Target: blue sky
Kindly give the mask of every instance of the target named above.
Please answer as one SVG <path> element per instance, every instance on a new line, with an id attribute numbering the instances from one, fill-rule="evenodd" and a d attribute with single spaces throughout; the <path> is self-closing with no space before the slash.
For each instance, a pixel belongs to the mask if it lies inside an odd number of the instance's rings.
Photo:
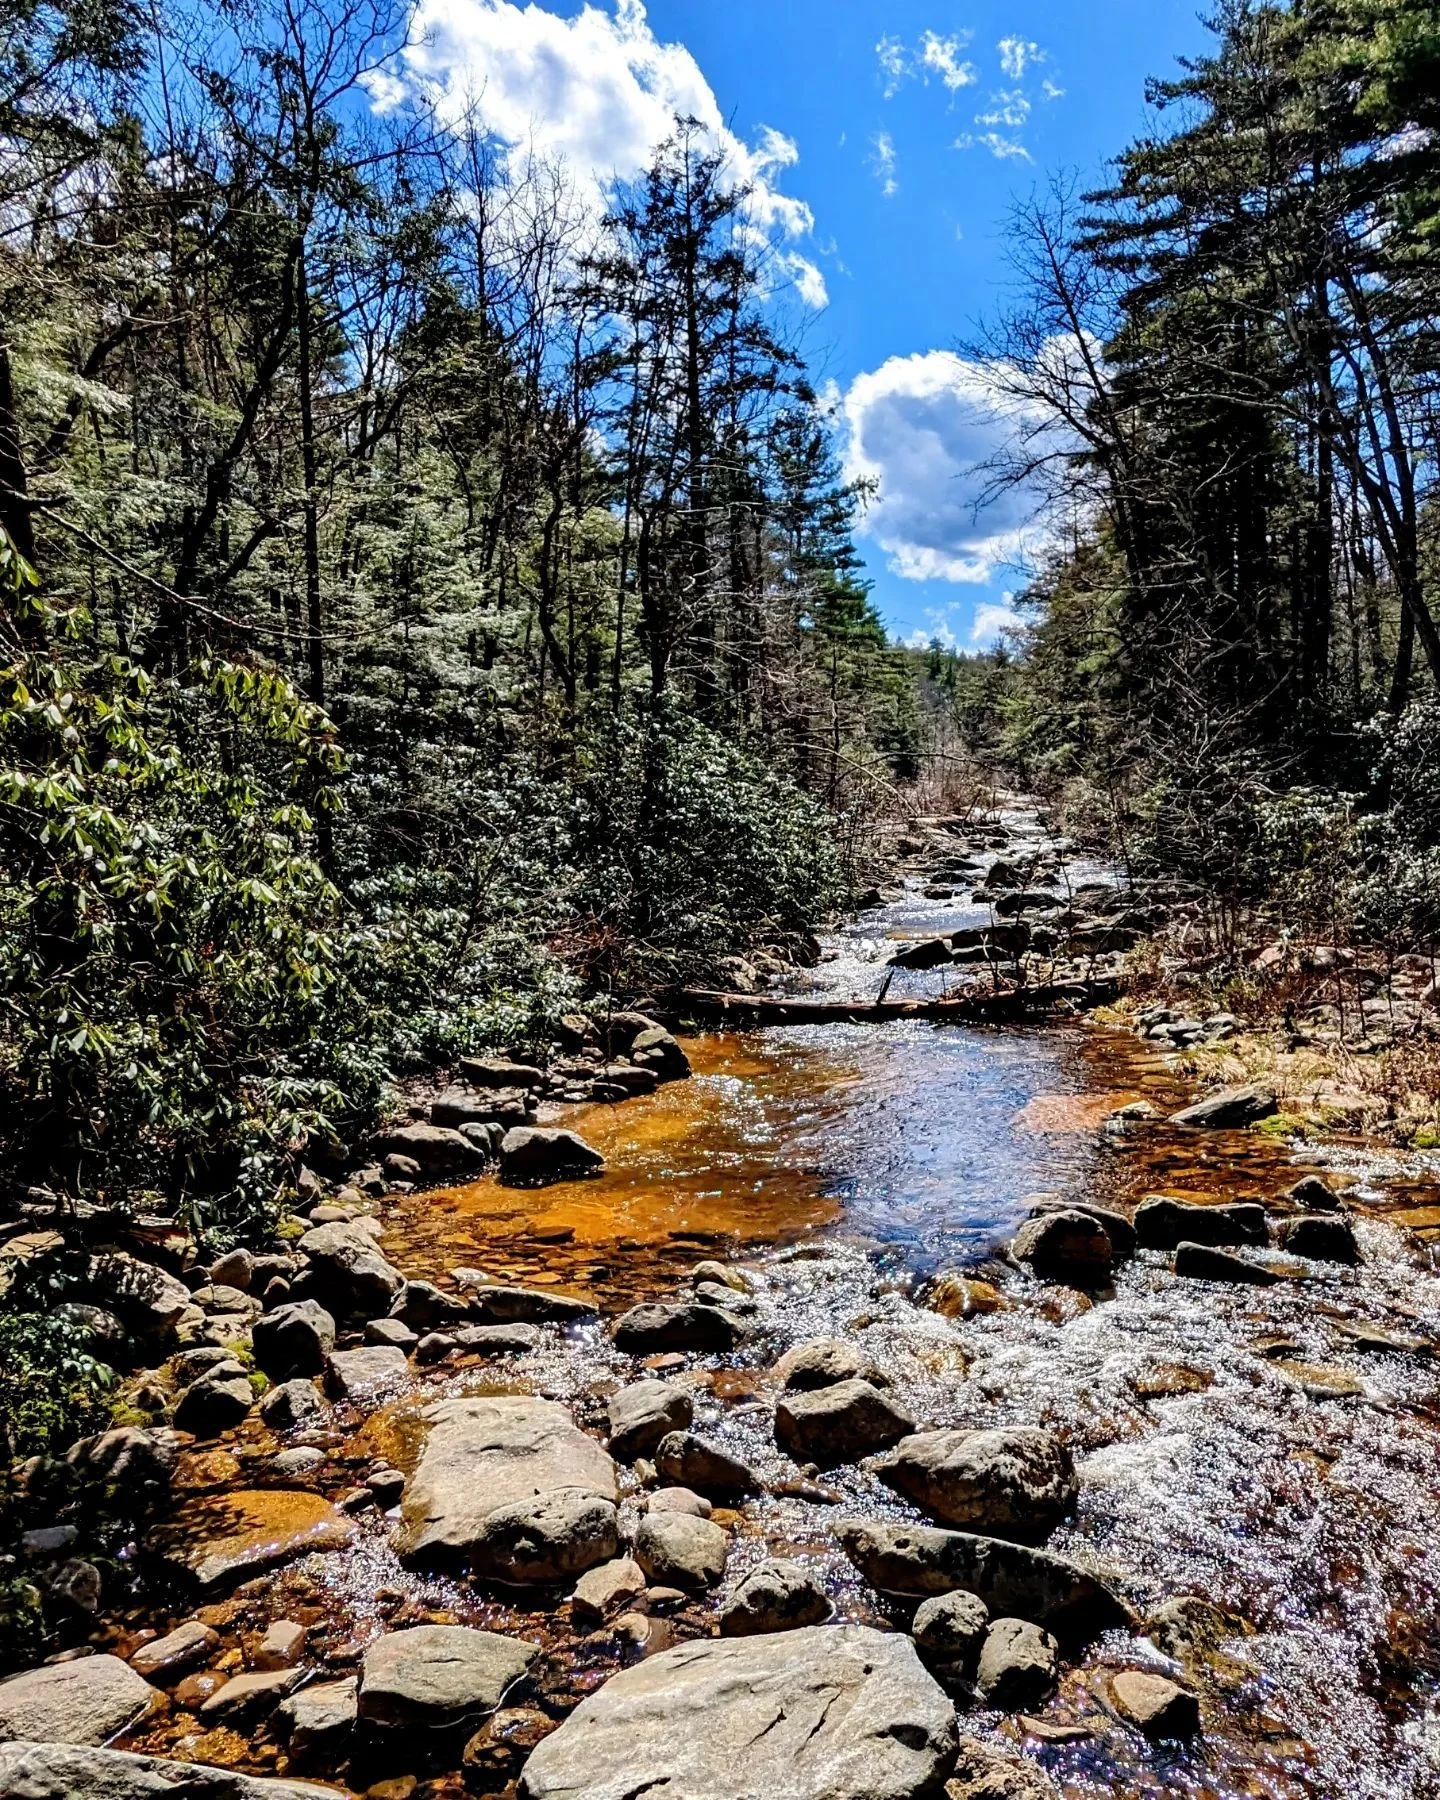
<path id="1" fill-rule="evenodd" d="M 565 0 L 418 0 L 416 65 L 438 82 L 475 96 L 500 136 L 562 156 L 582 181 L 634 173 L 676 109 L 707 121 L 752 184 L 779 258 L 795 278 L 789 306 L 815 374 L 833 398 L 851 467 L 880 483 L 860 541 L 885 621 L 898 636 L 937 634 L 965 648 L 987 641 L 1004 621 L 1005 594 L 1019 583 L 1026 514 L 1018 498 L 974 516 L 975 464 L 998 440 L 982 372 L 954 353 L 1005 295 L 1005 224 L 1012 201 L 1070 169 L 1091 181 L 1143 123 L 1145 76 L 1168 73 L 1205 40 L 1193 0 L 1106 0 L 1085 7 L 1032 0 L 885 0 L 593 0 L 588 6 Z"/>

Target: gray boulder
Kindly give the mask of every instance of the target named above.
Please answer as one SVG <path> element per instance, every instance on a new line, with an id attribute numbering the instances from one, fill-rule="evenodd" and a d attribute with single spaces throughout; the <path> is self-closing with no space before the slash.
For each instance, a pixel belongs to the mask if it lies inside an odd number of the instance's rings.
<path id="1" fill-rule="evenodd" d="M 673 1485 L 719 1496 L 739 1496 L 759 1492 L 763 1484 L 748 1464 L 711 1439 L 689 1431 L 672 1431 L 660 1442 L 655 1451 L 655 1463 L 662 1479 Z"/>
<path id="2" fill-rule="evenodd" d="M 260 1405 L 261 1418 L 274 1431 L 281 1432 L 318 1426 L 329 1416 L 329 1405 L 311 1380 L 296 1377 L 278 1385 L 265 1394 Z"/>
<path id="3" fill-rule="evenodd" d="M 214 1437 L 239 1425 L 248 1415 L 255 1401 L 255 1393 L 244 1367 L 233 1360 L 219 1364 L 185 1389 L 175 1407 L 173 1422 L 178 1430 L 189 1432 L 202 1439 Z"/>
<path id="4" fill-rule="evenodd" d="M 961 1588 L 979 1595 L 993 1615 L 1021 1617 L 1044 1626 L 1064 1641 L 1083 1641 L 1130 1622 L 1126 1608 L 1102 1582 L 1063 1556 L 994 1538 L 930 1527 L 892 1524 L 882 1521 L 849 1519 L 838 1522 L 837 1533 L 847 1556 L 867 1581 L 883 1593 L 928 1596 Z"/>
<path id="5" fill-rule="evenodd" d="M 902 1440 L 878 1470 L 881 1480 L 944 1524 L 993 1536 L 1037 1542 L 1047 1536 L 1074 1502 L 1077 1486 L 1071 1452 L 1050 1432 L 1033 1428 L 1006 1427 L 980 1431 L 942 1430 L 920 1433 Z"/>
<path id="6" fill-rule="evenodd" d="M 991 1624 L 979 1654 L 975 1684 L 989 1704 L 1004 1711 L 1016 1711 L 1038 1704 L 1054 1685 L 1059 1673 L 1059 1647 L 1054 1637 L 1035 1623 L 1015 1618 L 998 1618 Z"/>
<path id="7" fill-rule="evenodd" d="M 103 1308 L 119 1316 L 129 1329 L 146 1338 L 159 1339 L 168 1336 L 193 1303 L 189 1289 L 169 1272 L 120 1250 L 109 1250 L 90 1257 L 85 1270 L 85 1283 L 92 1297 Z"/>
<path id="8" fill-rule="evenodd" d="M 460 1071 L 466 1080 L 481 1089 L 509 1090 L 516 1089 L 528 1091 L 542 1086 L 545 1079 L 544 1071 L 538 1066 L 499 1057 L 468 1057 L 460 1059 Z"/>
<path id="9" fill-rule="evenodd" d="M 978 1596 L 964 1589 L 927 1598 L 917 1609 L 912 1622 L 912 1635 L 923 1661 L 947 1682 L 968 1678 L 974 1669 L 989 1627 L 989 1610 Z"/>
<path id="10" fill-rule="evenodd" d="M 914 1419 L 895 1402 L 863 1380 L 853 1379 L 816 1389 L 790 1392 L 782 1396 L 775 1413 L 775 1435 L 779 1446 L 797 1461 L 827 1467 L 856 1460 L 892 1445 L 914 1431 Z"/>
<path id="11" fill-rule="evenodd" d="M 278 1723 L 286 1744 L 291 1766 L 335 1765 L 343 1761 L 354 1733 L 358 1714 L 358 1678 L 351 1678 L 312 1685 L 290 1695 L 279 1708 Z"/>
<path id="12" fill-rule="evenodd" d="M 715 1585 L 723 1576 L 728 1553 L 728 1536 L 721 1527 L 710 1520 L 674 1512 L 647 1512 L 636 1527 L 633 1550 L 634 1557 L 652 1585 L 698 1591 Z"/>
<path id="13" fill-rule="evenodd" d="M 635 1355 L 677 1351 L 722 1352 L 733 1348 L 747 1335 L 745 1323 L 727 1309 L 695 1303 L 647 1303 L 632 1308 L 617 1321 L 613 1335 L 616 1348 Z"/>
<path id="14" fill-rule="evenodd" d="M 835 1338 L 815 1338 L 796 1346 L 782 1356 L 773 1371 L 786 1390 L 804 1391 L 835 1385 L 848 1380 L 863 1380 L 875 1387 L 888 1386 L 888 1379 L 865 1353 L 847 1340 Z"/>
<path id="15" fill-rule="evenodd" d="M 651 1025 L 636 1035 L 630 1047 L 630 1059 L 640 1068 L 652 1072 L 660 1083 L 687 1079 L 691 1074 L 691 1065 L 687 1054 L 674 1036 L 659 1025 Z"/>
<path id="16" fill-rule="evenodd" d="M 624 1388 L 611 1397 L 608 1408 L 610 1449 L 613 1456 L 626 1463 L 651 1454 L 669 1433 L 685 1431 L 693 1421 L 693 1399 L 690 1393 L 669 1383 L 657 1380 L 644 1380 Z"/>
<path id="17" fill-rule="evenodd" d="M 445 1401 L 425 1412 L 429 1432 L 418 1466 L 406 1486 L 395 1546 L 402 1560 L 416 1567 L 460 1562 L 478 1576 L 519 1583 L 542 1583 L 570 1579 L 615 1556 L 618 1545 L 616 1470 L 607 1452 L 575 1426 L 566 1408 L 521 1395 Z"/>
<path id="18" fill-rule="evenodd" d="M 318 1301 L 306 1299 L 281 1306 L 257 1319 L 252 1329 L 252 1342 L 256 1363 L 272 1380 L 284 1382 L 295 1376 L 314 1376 L 322 1373 L 336 1343 L 336 1320 Z"/>
<path id="19" fill-rule="evenodd" d="M 17 1742 L 0 1745 L 0 1800 L 336 1800 L 335 1789 L 300 1782 L 244 1776 L 232 1770 L 62 1743 Z"/>
<path id="20" fill-rule="evenodd" d="M 664 1793 L 714 1800 L 743 1800 L 783 1795 L 785 1800 L 917 1800 L 940 1792 L 957 1748 L 952 1705 L 920 1663 L 908 1638 L 857 1626 L 822 1626 L 770 1636 L 686 1643 L 620 1672 L 587 1699 L 532 1754 L 520 1777 L 521 1800 L 613 1800 L 621 1794 Z"/>
<path id="21" fill-rule="evenodd" d="M 178 1444 L 174 1433 L 167 1429 L 148 1429 L 137 1427 L 119 1427 L 78 1442 L 66 1453 L 65 1466 L 71 1479 L 81 1484 L 103 1487 L 116 1506 L 131 1514 L 141 1512 L 168 1485 L 177 1460 Z"/>
<path id="22" fill-rule="evenodd" d="M 327 1387 L 335 1398 L 355 1402 L 365 1400 L 383 1389 L 395 1387 L 407 1379 L 408 1367 L 405 1351 L 393 1346 L 362 1345 L 353 1349 L 335 1353 L 329 1360 L 326 1372 Z"/>
<path id="23" fill-rule="evenodd" d="M 798 1562 L 777 1559 L 764 1562 L 747 1574 L 720 1611 L 719 1624 L 722 1637 L 739 1637 L 794 1630 L 818 1625 L 830 1616 L 832 1603 L 817 1575 Z"/>
<path id="24" fill-rule="evenodd" d="M 0 1742 L 14 1740 L 100 1746 L 140 1718 L 158 1698 L 157 1693 L 138 1673 L 114 1655 L 97 1655 L 42 1667 L 0 1681 Z"/>
<path id="25" fill-rule="evenodd" d="M 1250 1085 L 1223 1089 L 1172 1115 L 1170 1123 L 1186 1127 L 1216 1129 L 1241 1129 L 1274 1115 L 1277 1110 L 1276 1095 L 1271 1091 L 1260 1086 Z"/>
<path id="26" fill-rule="evenodd" d="M 1159 1195 L 1147 1198 L 1137 1210 L 1134 1222 L 1137 1241 L 1142 1248 L 1172 1251 L 1184 1242 L 1216 1246 L 1265 1246 L 1268 1242 L 1268 1227 L 1264 1207 L 1254 1203 L 1211 1205 L 1191 1203 Z"/>
<path id="27" fill-rule="evenodd" d="M 354 1224 L 332 1223 L 310 1230 L 299 1241 L 297 1248 L 309 1260 L 311 1281 L 325 1309 L 337 1316 L 369 1319 L 387 1315 L 404 1286 L 404 1276 L 383 1256 L 370 1234 Z"/>
<path id="28" fill-rule="evenodd" d="M 399 1320 L 418 1334 L 459 1324 L 472 1316 L 469 1301 L 446 1293 L 431 1282 L 420 1280 L 407 1280 L 391 1311 L 391 1318 Z"/>
<path id="29" fill-rule="evenodd" d="M 442 1178 L 476 1173 L 483 1167 L 484 1157 L 474 1144 L 458 1130 L 443 1125 L 416 1123 L 390 1130 L 377 1139 L 376 1150 L 382 1157 L 399 1156 L 412 1160 L 426 1178 Z"/>
<path id="30" fill-rule="evenodd" d="M 575 1132 L 555 1128 L 517 1126 L 506 1133 L 499 1146 L 499 1179 L 507 1185 L 539 1186 L 568 1181 L 593 1174 L 604 1165 L 604 1157 Z"/>
<path id="31" fill-rule="evenodd" d="M 1014 1237 L 1010 1251 L 1017 1261 L 1028 1263 L 1038 1278 L 1087 1288 L 1105 1285 L 1111 1278 L 1115 1256 L 1114 1246 L 1104 1226 L 1090 1214 L 1074 1209 L 1047 1212 L 1026 1221 Z"/>
<path id="32" fill-rule="evenodd" d="M 632 1557 L 624 1556 L 591 1569 L 580 1578 L 571 1597 L 572 1615 L 578 1625 L 588 1628 L 602 1623 L 616 1613 L 631 1609 L 643 1597 L 647 1584 L 646 1574 Z"/>
<path id="33" fill-rule="evenodd" d="M 540 1647 L 494 1633 L 459 1626 L 423 1625 L 381 1636 L 365 1653 L 358 1697 L 358 1718 L 362 1723 L 379 1729 L 412 1732 L 458 1730 L 498 1708 L 507 1690 L 526 1673 Z"/>
<path id="34" fill-rule="evenodd" d="M 584 1322 L 598 1316 L 598 1308 L 592 1302 L 548 1291 L 487 1284 L 474 1294 L 470 1306 L 470 1316 L 479 1323 L 494 1325 L 553 1323 L 572 1324 Z"/>
<path id="35" fill-rule="evenodd" d="M 1025 1757 L 1001 1752 L 991 1743 L 963 1736 L 959 1744 L 954 1774 L 946 1790 L 949 1800 L 1058 1800 L 1058 1791 L 1045 1771 L 1036 1763 Z"/>
<path id="36" fill-rule="evenodd" d="M 131 1668 L 146 1681 L 165 1681 L 180 1675 L 208 1660 L 221 1647 L 218 1633 L 198 1620 L 190 1620 L 163 1636 L 144 1645 L 129 1659 Z"/>
<path id="37" fill-rule="evenodd" d="M 509 1325 L 495 1324 L 461 1326 L 451 1334 L 456 1347 L 466 1354 L 489 1356 L 530 1353 L 540 1347 L 542 1337 L 538 1327 L 532 1324 L 518 1323 Z"/>

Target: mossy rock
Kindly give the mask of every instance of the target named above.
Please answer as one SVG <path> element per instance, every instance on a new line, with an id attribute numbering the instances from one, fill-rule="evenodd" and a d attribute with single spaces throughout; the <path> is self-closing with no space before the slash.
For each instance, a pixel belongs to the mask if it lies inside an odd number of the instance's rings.
<path id="1" fill-rule="evenodd" d="M 1440 1126 L 1433 1124 L 1427 1124 L 1416 1128 L 1410 1139 L 1410 1147 L 1419 1150 L 1427 1150 L 1440 1149 Z"/>
<path id="2" fill-rule="evenodd" d="M 1273 1137 L 1307 1137 L 1315 1127 L 1315 1122 L 1309 1116 L 1280 1112 L 1260 1121 L 1251 1128 L 1256 1131 Z"/>

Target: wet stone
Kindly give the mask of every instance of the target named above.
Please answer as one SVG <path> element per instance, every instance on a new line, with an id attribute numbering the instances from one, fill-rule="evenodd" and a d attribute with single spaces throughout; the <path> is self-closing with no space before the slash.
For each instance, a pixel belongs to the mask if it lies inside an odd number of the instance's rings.
<path id="1" fill-rule="evenodd" d="M 992 1621 L 981 1648 L 976 1671 L 976 1686 L 989 1704 L 1010 1713 L 1038 1703 L 1054 1685 L 1059 1673 L 1059 1647 L 1053 1636 L 1028 1620 L 1001 1618 Z"/>
<path id="2" fill-rule="evenodd" d="M 1205 1205 L 1154 1195 L 1144 1201 L 1135 1214 L 1136 1239 L 1142 1248 L 1172 1251 L 1185 1242 L 1215 1247 L 1266 1246 L 1269 1240 L 1267 1218 L 1263 1206 L 1250 1203 Z"/>
<path id="3" fill-rule="evenodd" d="M 946 1790 L 949 1800 L 1057 1800 L 1058 1791 L 1042 1767 L 1028 1759 L 999 1751 L 993 1746 L 972 1738 L 961 1737 L 953 1774 Z"/>
<path id="4" fill-rule="evenodd" d="M 610 1447 L 613 1455 L 625 1463 L 652 1454 L 661 1442 L 672 1433 L 686 1431 L 693 1420 L 693 1398 L 688 1392 L 671 1384 L 656 1380 L 645 1380 L 624 1388 L 610 1398 L 608 1410 Z"/>
<path id="5" fill-rule="evenodd" d="M 354 1527 L 328 1502 L 316 1494 L 294 1490 L 244 1490 L 213 1497 L 205 1496 L 183 1503 L 172 1518 L 151 1532 L 150 1547 L 158 1555 L 190 1575 L 203 1589 L 241 1581 L 309 1553 L 339 1549 L 351 1543 Z"/>
<path id="6" fill-rule="evenodd" d="M 879 1468 L 880 1479 L 942 1523 L 995 1536 L 1035 1541 L 1047 1536 L 1074 1502 L 1078 1487 L 1070 1451 L 1050 1432 L 1031 1428 L 1011 1427 L 979 1431 L 945 1430 L 920 1433 L 902 1440 Z"/>
<path id="7" fill-rule="evenodd" d="M 1083 1288 L 1103 1286 L 1111 1279 L 1115 1250 L 1105 1229 L 1090 1214 L 1071 1209 L 1046 1213 L 1026 1221 L 1011 1243 L 1011 1253 L 1016 1261 L 1027 1263 L 1041 1280 L 1065 1282 Z"/>
<path id="8" fill-rule="evenodd" d="M 26 1740 L 36 1743 L 54 1742 L 81 1745 L 102 1745 L 141 1717 L 157 1699 L 156 1691 L 133 1668 L 115 1656 L 97 1655 L 74 1661 L 41 1667 L 0 1681 L 0 1740 Z"/>
<path id="9" fill-rule="evenodd" d="M 524 1675 L 538 1652 L 538 1646 L 497 1634 L 458 1626 L 424 1625 L 382 1636 L 366 1651 L 359 1690 L 358 1715 L 362 1722 L 380 1729 L 406 1730 L 452 1730 L 495 1710 L 511 1687 Z"/>
<path id="10" fill-rule="evenodd" d="M 299 1682 L 299 1672 L 292 1669 L 247 1672 L 230 1679 L 199 1707 L 199 1716 L 207 1723 L 234 1723 L 239 1720 L 258 1717 L 273 1710 Z"/>
<path id="11" fill-rule="evenodd" d="M 1109 1693 L 1115 1710 L 1121 1718 L 1148 1736 L 1158 1738 L 1186 1738 L 1194 1735 L 1200 1728 L 1200 1709 L 1196 1696 L 1168 1679 L 1145 1671 L 1129 1670 L 1114 1675 L 1109 1682 Z"/>
<path id="12" fill-rule="evenodd" d="M 847 1340 L 836 1338 L 816 1338 L 796 1346 L 785 1354 L 775 1366 L 774 1374 L 785 1390 L 804 1391 L 835 1385 L 848 1380 L 863 1380 L 875 1387 L 888 1386 L 888 1379 L 865 1353 Z"/>
<path id="13" fill-rule="evenodd" d="M 863 1380 L 854 1379 L 810 1391 L 788 1393 L 781 1398 L 775 1413 L 775 1438 L 780 1447 L 797 1462 L 825 1467 L 854 1461 L 894 1444 L 914 1431 L 914 1419 L 895 1402 Z"/>
<path id="14" fill-rule="evenodd" d="M 1354 1266 L 1361 1261 L 1353 1226 L 1347 1217 L 1314 1214 L 1297 1217 L 1283 1222 L 1278 1231 L 1279 1245 L 1289 1254 L 1311 1260 Z"/>
<path id="15" fill-rule="evenodd" d="M 1281 1278 L 1268 1267 L 1222 1250 L 1191 1242 L 1182 1242 L 1175 1251 L 1174 1272 L 1179 1278 L 1265 1287 L 1276 1285 Z"/>
<path id="16" fill-rule="evenodd" d="M 719 1624 L 722 1637 L 737 1637 L 787 1631 L 818 1625 L 829 1617 L 833 1606 L 818 1575 L 797 1562 L 777 1559 L 762 1563 L 745 1576 L 720 1611 Z"/>
<path id="17" fill-rule="evenodd" d="M 1242 1086 L 1222 1089 L 1171 1116 L 1170 1124 L 1203 1129 L 1241 1129 L 1273 1115 L 1278 1110 L 1274 1092 L 1259 1086 Z"/>
<path id="18" fill-rule="evenodd" d="M 633 1556 L 651 1584 L 677 1587 L 689 1592 L 714 1586 L 724 1575 L 729 1541 L 726 1532 L 714 1522 L 675 1512 L 647 1512 L 635 1530 Z"/>
<path id="19" fill-rule="evenodd" d="M 215 1631 L 197 1620 L 191 1620 L 144 1646 L 130 1657 L 130 1666 L 146 1680 L 163 1682 L 180 1675 L 209 1659 L 219 1647 L 220 1639 Z"/>
<path id="20" fill-rule="evenodd" d="M 785 1800 L 919 1800 L 938 1791 L 955 1752 L 953 1706 L 919 1662 L 908 1639 L 858 1626 L 821 1626 L 778 1635 L 681 1644 L 621 1672 L 585 1700 L 533 1753 L 521 1773 L 521 1800 L 606 1800 L 621 1794 L 673 1793 L 723 1800 L 785 1795 Z"/>
<path id="21" fill-rule="evenodd" d="M 640 1356 L 659 1351 L 691 1350 L 717 1353 L 734 1348 L 746 1335 L 745 1324 L 727 1309 L 695 1303 L 650 1303 L 635 1306 L 618 1320 L 614 1330 L 614 1343 L 619 1350 Z"/>
<path id="22" fill-rule="evenodd" d="M 690 1431 L 672 1431 L 661 1440 L 655 1451 L 655 1464 L 661 1478 L 667 1483 L 718 1496 L 741 1496 L 759 1491 L 763 1484 L 749 1465 L 712 1439 Z"/>

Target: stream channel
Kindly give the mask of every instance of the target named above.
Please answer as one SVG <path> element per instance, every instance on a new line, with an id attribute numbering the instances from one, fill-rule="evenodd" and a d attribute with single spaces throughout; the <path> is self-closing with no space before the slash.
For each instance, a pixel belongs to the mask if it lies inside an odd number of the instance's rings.
<path id="1" fill-rule="evenodd" d="M 712 1628 L 717 1601 L 765 1556 L 794 1556 L 822 1572 L 840 1618 L 901 1625 L 841 1554 L 832 1529 L 839 1514 L 920 1518 L 861 1465 L 826 1472 L 818 1495 L 773 1445 L 774 1361 L 788 1346 L 822 1334 L 850 1338 L 889 1374 L 898 1397 L 925 1426 L 1043 1425 L 1065 1438 L 1079 1467 L 1079 1503 L 1048 1544 L 1103 1574 L 1142 1619 L 1175 1596 L 1199 1596 L 1232 1616 L 1230 1627 L 1177 1663 L 1138 1632 L 1104 1636 L 1072 1661 L 1035 1722 L 971 1709 L 960 1726 L 1039 1763 L 1062 1795 L 1420 1800 L 1440 1793 L 1440 1363 L 1422 1349 L 1387 1349 L 1385 1335 L 1440 1342 L 1440 1278 L 1415 1224 L 1440 1224 L 1432 1165 L 1357 1142 L 1297 1148 L 1260 1133 L 1183 1131 L 1163 1119 L 1192 1097 L 1167 1061 L 1127 1032 L 1084 1021 L 984 1030 L 910 1022 L 809 1026 L 686 1038 L 695 1077 L 616 1107 L 571 1108 L 563 1118 L 607 1157 L 599 1178 L 523 1193 L 488 1181 L 384 1201 L 385 1252 L 411 1276 L 443 1281 L 456 1266 L 597 1301 L 600 1323 L 546 1334 L 541 1350 L 499 1362 L 447 1362 L 337 1418 L 315 1486 L 337 1495 L 378 1459 L 413 1467 L 420 1408 L 441 1395 L 529 1391 L 567 1402 L 585 1428 L 603 1434 L 606 1396 L 644 1371 L 609 1343 L 605 1320 L 637 1301 L 670 1297 L 701 1257 L 732 1261 L 753 1280 L 759 1330 L 738 1353 L 665 1359 L 666 1376 L 694 1389 L 696 1426 L 749 1460 L 771 1491 L 719 1517 L 734 1534 L 722 1589 L 653 1624 L 644 1644 L 574 1629 L 561 1595 L 545 1604 L 404 1571 L 389 1550 L 387 1517 L 362 1513 L 350 1547 L 290 1563 L 211 1612 L 232 1642 L 269 1617 L 305 1617 L 314 1658 L 343 1675 L 378 1631 L 421 1617 L 514 1633 L 545 1645 L 541 1698 L 557 1718 L 627 1661 Z M 1036 1280 L 997 1256 L 1037 1195 L 1080 1197 L 1128 1212 L 1152 1192 L 1197 1199 L 1279 1198 L 1310 1169 L 1344 1192 L 1364 1257 L 1359 1269 L 1318 1264 L 1268 1290 L 1183 1280 L 1153 1251 L 1121 1265 L 1113 1292 L 1092 1298 Z M 925 900 L 914 882 L 901 899 L 867 914 L 830 941 L 809 990 L 873 995 L 898 937 L 930 936 L 986 917 L 967 902 Z M 1188 1745 L 1149 1743 L 1104 1705 L 1106 1673 L 1128 1666 L 1176 1676 L 1201 1695 L 1204 1731 Z M 254 1419 L 230 1448 L 189 1455 L 180 1484 L 222 1508 L 228 1487 L 263 1488 L 278 1443 Z M 273 1773 L 277 1754 L 263 1734 L 197 1733 L 194 1719 L 173 1711 L 135 1746 Z M 944 1316 L 924 1303 L 935 1274 L 956 1269 L 983 1281 L 972 1316 Z M 1152 1117 L 1111 1116 L 1143 1098 Z M 420 1795 L 461 1792 L 451 1776 Z"/>

